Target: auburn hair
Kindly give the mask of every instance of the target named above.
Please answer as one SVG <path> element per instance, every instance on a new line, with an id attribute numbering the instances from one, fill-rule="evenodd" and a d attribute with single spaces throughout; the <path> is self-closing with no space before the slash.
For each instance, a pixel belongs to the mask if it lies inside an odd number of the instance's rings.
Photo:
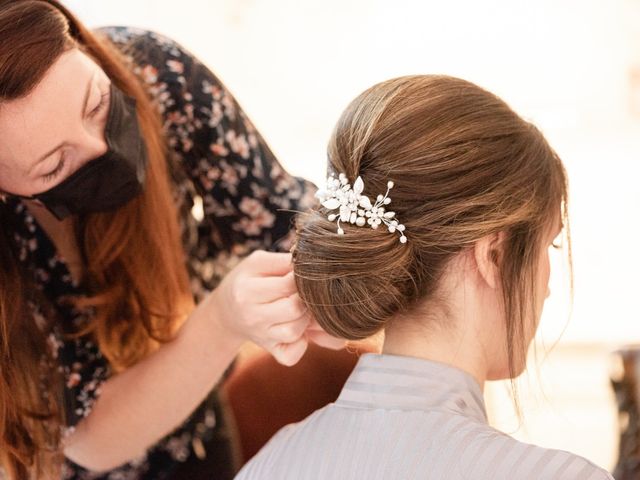
<path id="1" fill-rule="evenodd" d="M 506 326 L 509 369 L 512 379 L 516 374 L 516 355 L 523 354 L 526 321 L 534 315 L 536 270 L 544 236 L 559 218 L 567 225 L 567 177 L 561 161 L 537 128 L 521 118 L 498 97 L 467 81 L 446 76 L 420 75 L 392 79 L 373 86 L 354 99 L 337 122 L 328 146 L 329 172 L 346 174 L 351 184 L 360 175 L 368 192 L 385 192 L 388 180 L 394 181 L 390 208 L 406 228 L 407 244 L 400 243 L 398 233 L 392 234 L 385 228 L 371 229 L 343 223 L 344 235 L 338 235 L 335 222 L 329 221 L 322 206 L 297 218 L 297 239 L 293 251 L 294 271 L 300 295 L 321 326 L 330 333 L 349 340 L 365 339 L 385 328 L 391 319 L 401 321 L 403 316 L 441 299 L 438 290 L 439 281 L 449 260 L 485 236 L 500 232 L 506 234 L 499 266 Z"/>
<path id="2" fill-rule="evenodd" d="M 140 360 L 172 336 L 193 305 L 177 213 L 170 180 L 166 148 L 159 117 L 143 87 L 114 46 L 91 33 L 61 4 L 53 0 L 0 0 L 0 104 L 25 96 L 38 84 L 51 66 L 66 51 L 77 47 L 94 59 L 117 87 L 137 100 L 137 112 L 148 155 L 148 169 L 143 193 L 115 211 L 85 215 L 79 220 L 78 240 L 85 262 L 88 297 L 69 299 L 79 308 L 90 308 L 94 313 L 90 323 L 76 335 L 92 335 L 114 371 L 125 369 Z M 60 399 L 61 383 L 59 378 L 45 387 L 36 379 L 43 378 L 43 368 L 55 369 L 54 361 L 41 362 L 48 354 L 42 328 L 35 323 L 33 304 L 39 305 L 44 316 L 53 320 L 53 310 L 45 305 L 41 298 L 35 298 L 27 275 L 18 260 L 13 239 L 12 217 L 6 206 L 0 205 L 0 403 L 0 456 L 5 472 L 13 479 L 52 477 L 61 462 L 60 428 L 64 421 Z"/>

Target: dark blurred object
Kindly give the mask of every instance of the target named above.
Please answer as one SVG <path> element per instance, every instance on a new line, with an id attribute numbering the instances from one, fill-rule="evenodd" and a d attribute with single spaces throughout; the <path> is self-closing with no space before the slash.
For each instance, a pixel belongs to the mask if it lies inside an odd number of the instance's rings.
<path id="1" fill-rule="evenodd" d="M 616 480 L 640 480 L 640 346 L 626 347 L 626 348 L 613 353 L 614 367 L 611 378 L 616 397 L 619 415 L 620 440 L 619 459 L 613 474 Z"/>
<path id="2" fill-rule="evenodd" d="M 286 367 L 279 364 L 268 353 L 259 353 L 250 359 L 239 362 L 224 386 L 229 405 L 234 415 L 241 446 L 242 456 L 241 463 L 245 463 L 282 427 L 288 424 L 300 421 L 316 410 L 336 400 L 360 355 L 368 350 L 351 348 L 346 350 L 336 351 L 325 349 L 310 343 L 308 350 L 298 364 L 292 367 Z"/>

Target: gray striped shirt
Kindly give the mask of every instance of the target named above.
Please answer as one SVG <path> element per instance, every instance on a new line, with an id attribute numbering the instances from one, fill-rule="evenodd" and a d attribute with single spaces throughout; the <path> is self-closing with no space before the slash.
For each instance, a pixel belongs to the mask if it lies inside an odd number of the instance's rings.
<path id="1" fill-rule="evenodd" d="M 567 452 L 542 448 L 520 442 L 488 425 L 481 389 L 475 380 L 465 372 L 444 364 L 407 357 L 368 354 L 362 356 L 337 401 L 316 412 L 300 423 L 283 428 L 239 473 L 235 480 L 309 480 L 313 479 L 348 480 L 398 479 L 463 480 L 599 480 L 614 479 L 611 475 L 585 459 Z"/>

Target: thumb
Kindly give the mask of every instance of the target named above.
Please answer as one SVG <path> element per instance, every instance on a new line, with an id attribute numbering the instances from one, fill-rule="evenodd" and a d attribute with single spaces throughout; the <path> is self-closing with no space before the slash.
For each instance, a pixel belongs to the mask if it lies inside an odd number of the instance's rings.
<path id="1" fill-rule="evenodd" d="M 293 366 L 301 359 L 307 349 L 308 343 L 306 336 L 303 335 L 301 338 L 294 342 L 290 343 L 282 343 L 278 344 L 269 351 L 279 363 L 286 366 Z"/>

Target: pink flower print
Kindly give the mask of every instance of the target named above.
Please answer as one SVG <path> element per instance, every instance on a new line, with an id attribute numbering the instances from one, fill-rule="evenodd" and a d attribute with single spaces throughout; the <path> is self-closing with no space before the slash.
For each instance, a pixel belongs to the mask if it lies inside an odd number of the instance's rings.
<path id="1" fill-rule="evenodd" d="M 217 166 L 210 166 L 204 158 L 199 163 L 197 167 L 197 174 L 200 181 L 205 190 L 211 190 L 214 186 L 215 182 L 221 177 L 222 173 Z"/>
<path id="2" fill-rule="evenodd" d="M 221 162 L 220 166 L 222 167 L 222 174 L 221 179 L 232 194 L 236 194 L 237 191 L 237 187 L 240 182 L 237 169 L 229 165 L 225 162 Z"/>
<path id="3" fill-rule="evenodd" d="M 186 117 L 181 113 L 183 112 L 176 111 L 172 111 L 174 112 L 170 112 L 167 116 L 167 120 L 173 123 L 178 125 L 183 124 L 186 122 Z"/>
<path id="4" fill-rule="evenodd" d="M 50 334 L 47 338 L 47 344 L 50 354 L 53 359 L 58 359 L 59 349 L 62 348 L 63 344 L 54 334 Z"/>
<path id="5" fill-rule="evenodd" d="M 181 139 L 182 151 L 187 152 L 191 151 L 193 147 L 193 143 L 192 139 L 187 137 L 188 138 L 183 138 Z"/>
<path id="6" fill-rule="evenodd" d="M 219 168 L 212 167 L 207 170 L 206 175 L 207 178 L 213 181 L 217 181 L 221 176 L 221 172 Z"/>
<path id="7" fill-rule="evenodd" d="M 264 207 L 266 206 L 258 200 L 248 197 L 244 197 L 240 203 L 239 209 L 248 216 L 241 219 L 237 226 L 239 229 L 248 235 L 259 235 L 264 228 L 269 228 L 273 226 L 275 221 L 275 215 Z"/>
<path id="8" fill-rule="evenodd" d="M 256 149 L 258 146 L 258 141 L 256 135 L 253 133 L 251 133 L 247 136 L 249 144 L 252 149 Z"/>
<path id="9" fill-rule="evenodd" d="M 211 114 L 208 123 L 208 127 L 214 128 L 218 126 L 224 115 L 221 106 L 218 102 L 213 102 L 212 107 Z"/>
<path id="10" fill-rule="evenodd" d="M 210 150 L 216 155 L 222 157 L 224 157 L 228 155 L 229 151 L 224 145 L 216 143 L 212 144 L 211 143 Z"/>
<path id="11" fill-rule="evenodd" d="M 230 147 L 233 152 L 238 154 L 244 159 L 248 159 L 250 154 L 249 143 L 244 135 L 237 135 L 235 131 L 229 130 L 225 136 L 226 141 L 229 143 Z"/>
<path id="12" fill-rule="evenodd" d="M 36 269 L 36 275 L 41 282 L 47 282 L 50 280 L 50 276 L 48 272 L 42 269 Z"/>
<path id="13" fill-rule="evenodd" d="M 156 97 L 156 101 L 165 108 L 164 109 L 163 111 L 166 110 L 166 107 L 171 106 L 175 103 L 174 102 L 171 98 L 170 99 L 171 95 L 168 91 L 161 91 Z"/>
<path id="14" fill-rule="evenodd" d="M 220 87 L 212 84 L 206 80 L 205 79 L 202 83 L 202 89 L 203 93 L 212 95 L 213 100 L 219 100 L 221 96 L 222 91 Z"/>
<path id="15" fill-rule="evenodd" d="M 184 106 L 184 111 L 188 119 L 193 119 L 194 115 L 193 116 L 194 110 L 193 104 L 188 104 Z"/>
<path id="16" fill-rule="evenodd" d="M 183 63 L 180 62 L 175 60 L 167 60 L 166 64 L 170 71 L 180 74 L 184 73 L 184 67 Z"/>
<path id="17" fill-rule="evenodd" d="M 70 374 L 67 380 L 66 384 L 67 388 L 71 388 L 75 387 L 80 384 L 81 379 L 81 375 L 75 372 Z"/>
<path id="18" fill-rule="evenodd" d="M 191 438 L 189 434 L 185 433 L 178 437 L 173 437 L 169 439 L 165 446 L 166 450 L 169 451 L 174 458 L 180 461 L 184 461 L 188 458 L 190 451 L 189 446 Z"/>
<path id="19" fill-rule="evenodd" d="M 140 75 L 145 82 L 148 83 L 152 84 L 157 82 L 157 81 L 158 75 L 157 77 L 158 72 L 156 68 L 154 66 L 150 65 L 146 65 L 142 70 Z"/>
<path id="20" fill-rule="evenodd" d="M 233 101 L 231 96 L 227 95 L 223 95 L 221 99 L 222 106 L 223 106 L 226 114 L 232 122 L 236 117 L 235 105 Z"/>

